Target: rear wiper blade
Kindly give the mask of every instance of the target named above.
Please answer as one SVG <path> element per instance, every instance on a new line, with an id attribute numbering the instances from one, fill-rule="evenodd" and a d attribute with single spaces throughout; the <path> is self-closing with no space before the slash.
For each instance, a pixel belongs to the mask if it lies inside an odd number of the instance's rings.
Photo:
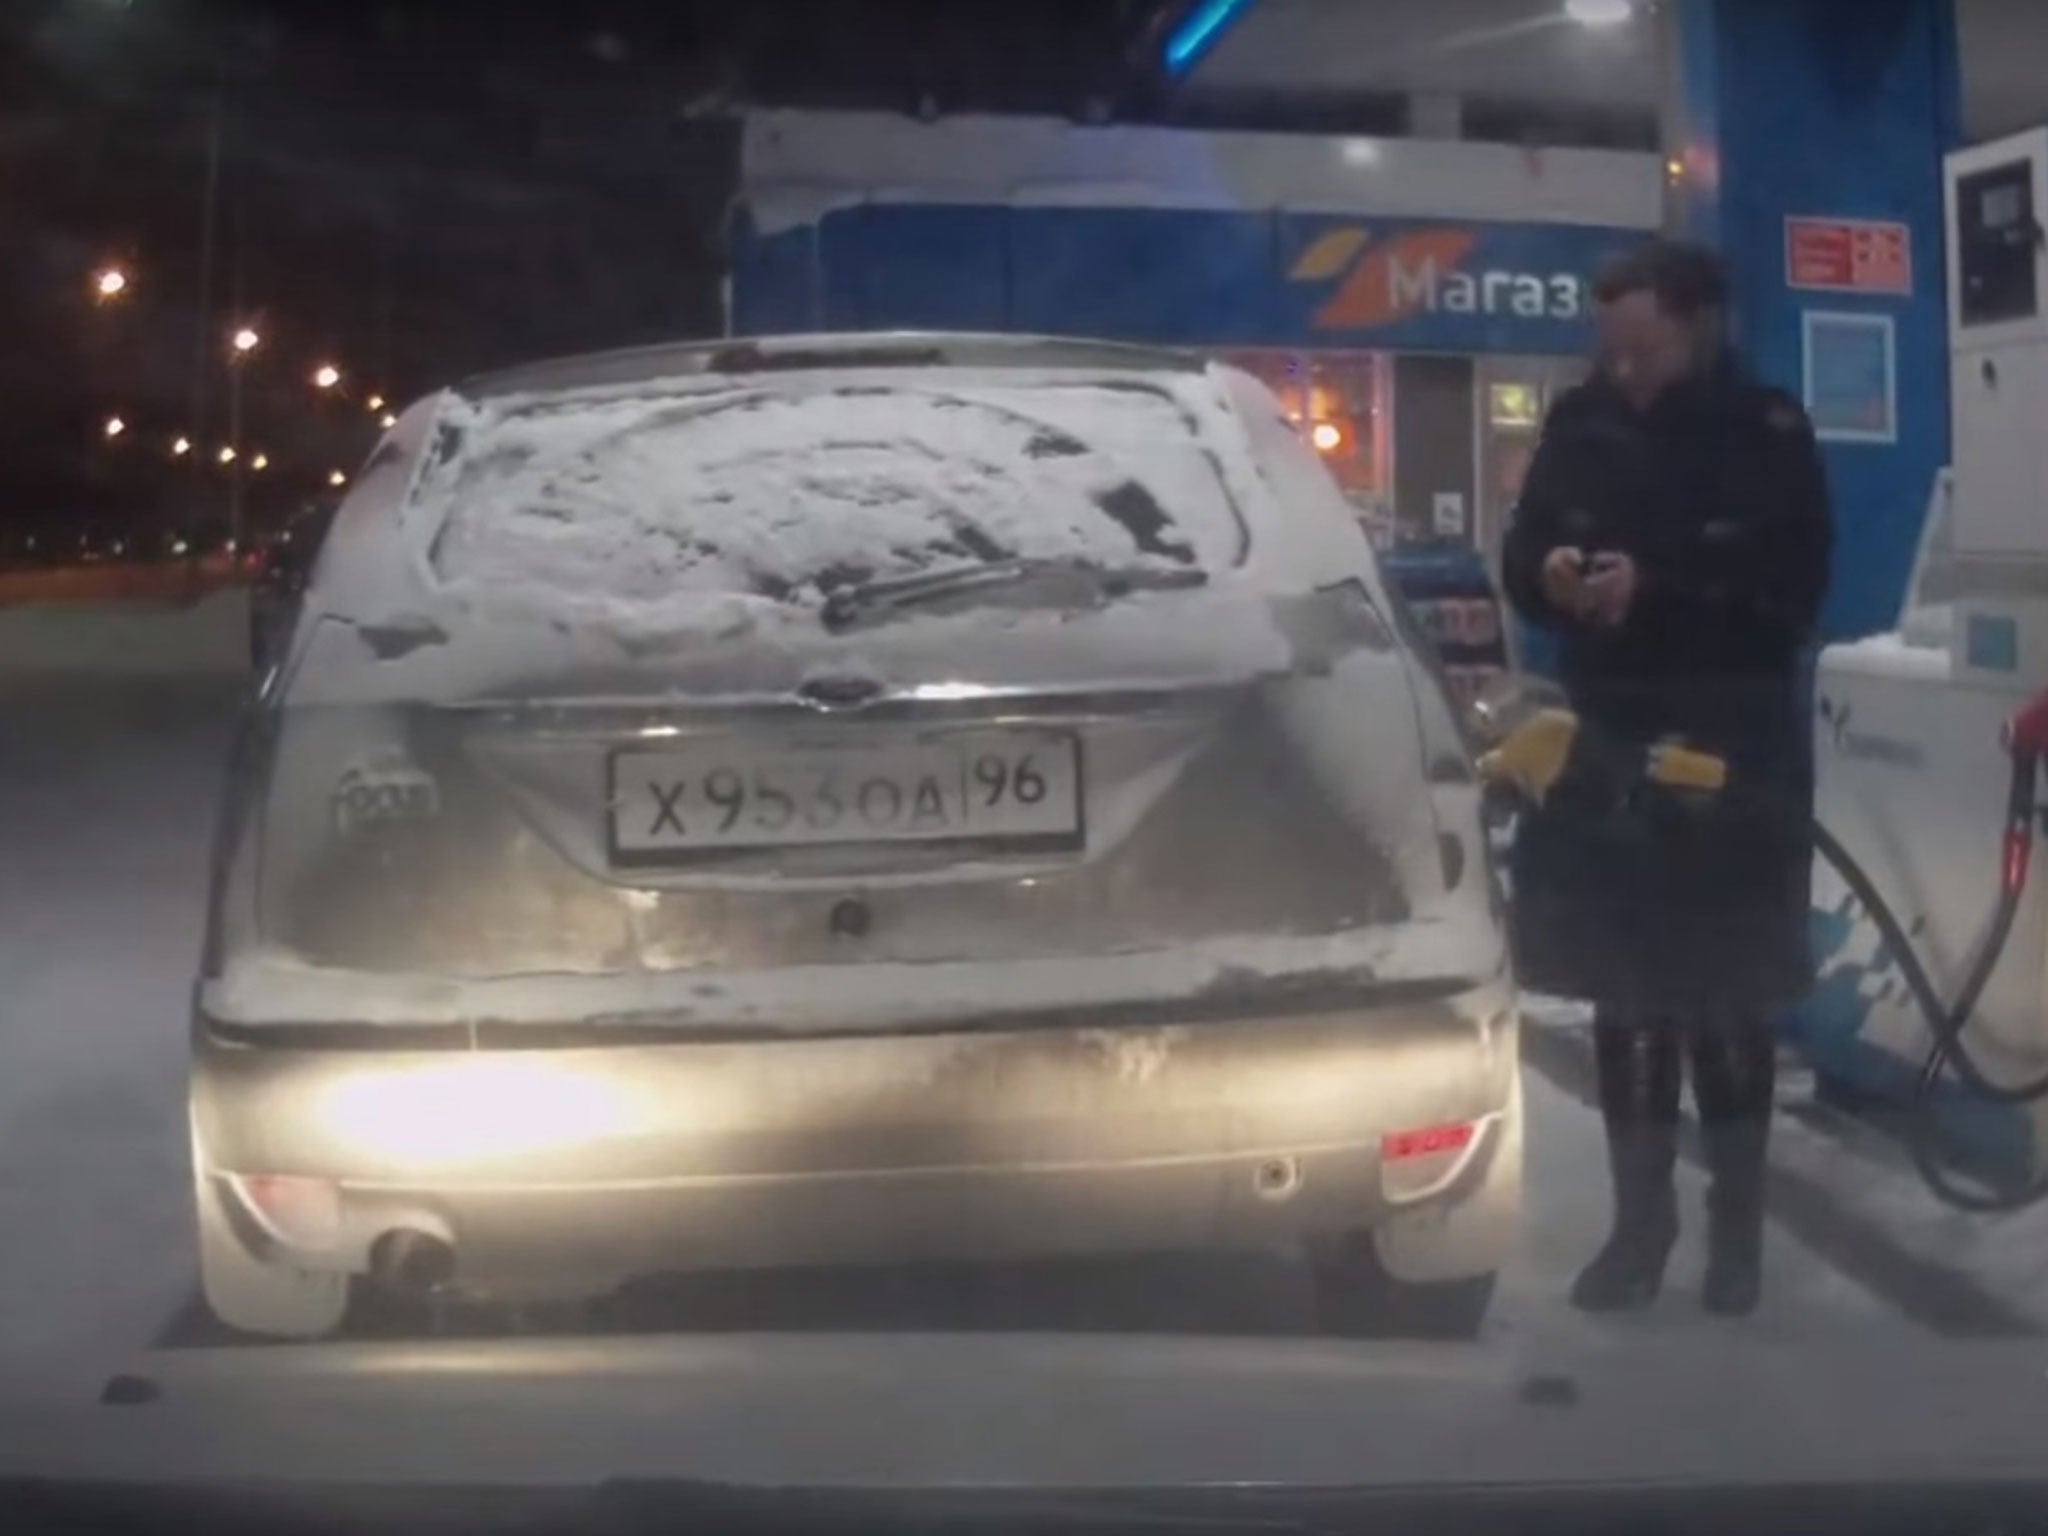
<path id="1" fill-rule="evenodd" d="M 1197 567 L 1106 567 L 1080 560 L 1025 559 L 1021 558 L 872 581 L 834 589 L 822 608 L 824 627 L 835 632 L 882 613 L 1031 580 L 1070 580 L 1082 585 L 1087 598 L 1115 599 L 1137 591 L 1171 591 L 1195 589 L 1207 585 L 1208 573 Z"/>

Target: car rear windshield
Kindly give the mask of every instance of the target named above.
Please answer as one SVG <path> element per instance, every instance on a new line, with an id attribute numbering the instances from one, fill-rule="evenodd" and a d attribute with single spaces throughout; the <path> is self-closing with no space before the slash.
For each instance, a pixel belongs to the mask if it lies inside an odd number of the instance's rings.
<path id="1" fill-rule="evenodd" d="M 961 382 L 924 375 L 913 379 L 799 378 L 656 393 L 610 391 L 451 403 L 415 498 L 437 524 L 430 564 L 444 586 L 482 605 L 643 620 L 700 600 L 739 597 L 791 605 L 818 605 L 840 587 L 1002 561 L 1070 561 L 1107 567 L 1213 571 L 1243 559 L 1247 534 L 1221 465 L 1215 386 L 1201 377 Z"/>

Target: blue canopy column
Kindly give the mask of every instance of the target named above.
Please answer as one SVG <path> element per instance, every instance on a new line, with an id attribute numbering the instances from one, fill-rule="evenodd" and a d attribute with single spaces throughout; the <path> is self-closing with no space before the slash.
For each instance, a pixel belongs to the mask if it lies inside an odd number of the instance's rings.
<path id="1" fill-rule="evenodd" d="M 1676 0 L 1663 10 L 1669 71 L 1665 119 L 1672 175 L 1671 221 L 1675 230 L 1718 246 L 1732 267 L 1737 341 L 1764 378 L 1805 397 L 1821 431 L 1838 521 L 1837 549 L 1824 626 L 1829 639 L 1881 631 L 1895 623 L 1934 477 L 1947 462 L 1949 422 L 1941 157 L 1959 140 L 1959 88 L 1953 0 Z"/>

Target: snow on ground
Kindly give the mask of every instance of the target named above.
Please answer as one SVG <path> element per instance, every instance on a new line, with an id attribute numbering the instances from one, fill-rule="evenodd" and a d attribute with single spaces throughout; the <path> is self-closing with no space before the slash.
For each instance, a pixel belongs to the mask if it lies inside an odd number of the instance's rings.
<path id="1" fill-rule="evenodd" d="M 1596 1115 L 1533 1071 L 1525 1076 L 1530 1108 L 1526 1208 L 1520 1260 L 1503 1277 L 1498 1324 L 1509 1336 L 1552 1363 L 1567 1364 L 1587 1353 L 1618 1347 L 1649 1334 L 1730 1326 L 1701 1314 L 1696 1297 L 1705 1262 L 1705 1178 L 1683 1161 L 1677 1173 L 1682 1231 L 1659 1303 L 1641 1317 L 1595 1319 L 1576 1313 L 1563 1299 L 1574 1275 L 1607 1236 L 1610 1201 L 1602 1128 Z M 1910 1328 L 1852 1278 L 1835 1270 L 1780 1228 L 1769 1238 L 1764 1305 L 1743 1327 L 1763 1331 L 1794 1348 L 1824 1339 L 1879 1338 Z"/>
<path id="2" fill-rule="evenodd" d="M 189 987 L 198 949 L 211 809 L 227 740 L 228 701 L 163 686 L 0 703 L 0 1128 L 0 1368 L 104 1358 L 148 1347 L 191 1302 L 195 1291 L 182 1091 Z M 1579 1317 L 1562 1300 L 1573 1273 L 1604 1237 L 1609 1203 L 1600 1126 L 1591 1111 L 1531 1073 L 1528 1203 L 1521 1253 L 1506 1275 L 1485 1345 L 1561 1364 L 1651 1333 L 1729 1327 L 1697 1313 L 1701 1178 L 1682 1169 L 1687 1228 L 1664 1300 L 1646 1317 L 1617 1322 Z M 1182 1296 L 1152 1268 L 1044 1283 L 1027 1324 L 1295 1333 L 1308 1328 L 1306 1286 L 1291 1265 L 1221 1267 Z M 930 1294 L 863 1278 L 759 1280 L 698 1297 L 714 1327 L 864 1326 L 867 1318 L 928 1327 L 951 1316 L 1017 1326 L 1010 1299 L 955 1315 Z M 1781 1232 L 1774 1234 L 1765 1310 L 1751 1324 L 1793 1347 L 1823 1337 L 1885 1341 L 1913 1326 Z"/>
<path id="3" fill-rule="evenodd" d="M 1779 1119 L 1775 1159 L 1835 1191 L 1848 1211 L 1883 1231 L 1914 1257 L 1962 1271 L 2038 1326 L 2048 1331 L 2048 1201 L 2018 1212 L 1990 1216 L 1964 1212 L 1939 1203 L 1924 1186 L 1900 1145 L 1845 1117 L 1816 1107 Z"/>
<path id="4" fill-rule="evenodd" d="M 140 1344 L 191 1289 L 194 1264 L 183 1093 L 189 986 L 201 936 L 204 871 L 228 719 L 225 694 L 161 682 L 74 699 L 0 697 L 0 1358 L 70 1358 L 108 1343 Z"/>

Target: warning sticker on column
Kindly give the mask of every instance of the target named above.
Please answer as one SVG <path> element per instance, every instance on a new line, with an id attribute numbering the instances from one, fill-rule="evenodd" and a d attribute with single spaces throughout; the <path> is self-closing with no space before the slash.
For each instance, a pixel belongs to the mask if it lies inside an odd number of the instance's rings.
<path id="1" fill-rule="evenodd" d="M 1904 296 L 1912 292 L 1913 270 L 1910 228 L 1902 222 L 1794 216 L 1785 220 L 1787 284 L 1796 289 Z"/>

